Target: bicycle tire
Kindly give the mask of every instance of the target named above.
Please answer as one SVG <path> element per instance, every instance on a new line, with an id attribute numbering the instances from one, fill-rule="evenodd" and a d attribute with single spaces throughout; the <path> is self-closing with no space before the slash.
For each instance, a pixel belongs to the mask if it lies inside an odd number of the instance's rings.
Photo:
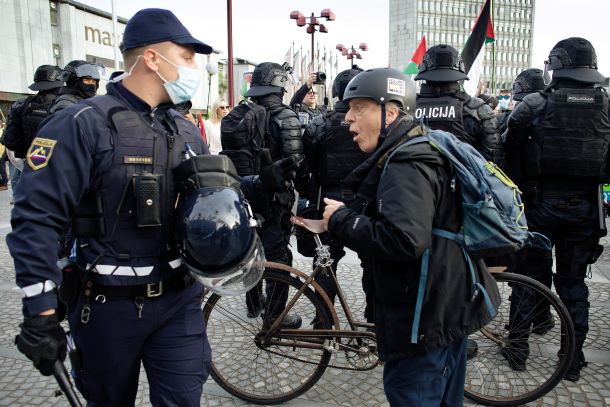
<path id="1" fill-rule="evenodd" d="M 251 319 L 247 318 L 245 296 L 221 297 L 215 294 L 209 298 L 204 307 L 204 318 L 206 322 L 208 339 L 212 349 L 212 359 L 211 374 L 215 382 L 235 397 L 256 404 L 277 404 L 296 398 L 314 386 L 327 368 L 331 355 L 328 350 L 279 347 L 260 348 L 255 342 L 255 336 L 263 330 L 263 320 L 261 316 Z M 331 329 L 328 307 L 312 289 L 307 288 L 294 306 L 290 311 L 301 316 L 305 327 L 317 312 L 320 317 L 318 329 Z M 304 283 L 284 270 L 274 270 L 266 269 L 263 275 L 264 282 L 286 283 L 288 288 L 289 301 Z M 289 357 L 311 359 L 311 363 L 300 362 Z"/>
<path id="2" fill-rule="evenodd" d="M 575 351 L 575 342 L 574 329 L 571 318 L 565 306 L 551 290 L 536 280 L 522 275 L 504 272 L 493 273 L 502 297 L 502 303 L 495 318 L 485 327 L 468 337 L 478 343 L 478 353 L 467 362 L 465 393 L 466 397 L 480 404 L 492 406 L 514 406 L 524 404 L 541 398 L 556 386 L 568 370 Z M 512 304 L 514 310 L 519 310 L 521 301 L 512 298 L 515 287 L 530 294 L 535 293 L 535 304 L 533 310 L 545 309 L 547 303 L 556 322 L 547 333 L 539 335 L 532 333 L 536 328 L 542 326 L 533 324 L 535 315 L 524 324 L 529 334 L 528 340 L 523 342 L 529 345 L 529 354 L 526 360 L 525 370 L 519 371 L 511 368 L 508 357 L 502 355 L 501 350 L 509 344 L 510 310 Z M 545 328 L 549 328 L 550 324 L 546 323 Z"/>

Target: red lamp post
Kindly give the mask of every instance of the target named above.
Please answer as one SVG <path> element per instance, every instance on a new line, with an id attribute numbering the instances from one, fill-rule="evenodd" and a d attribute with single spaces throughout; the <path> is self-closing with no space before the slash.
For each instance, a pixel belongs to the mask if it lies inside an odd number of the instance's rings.
<path id="1" fill-rule="evenodd" d="M 343 44 L 337 44 L 336 47 L 337 50 L 341 51 L 342 56 L 346 56 L 347 59 L 352 61 L 352 69 L 356 68 L 356 65 L 353 60 L 356 59 L 362 59 L 362 56 L 358 50 L 364 51 L 368 51 L 368 45 L 365 43 L 361 43 L 357 49 L 352 46 L 350 48 L 346 48 Z"/>
<path id="2" fill-rule="evenodd" d="M 302 27 L 307 25 L 306 32 L 311 35 L 311 48 L 312 52 L 311 67 L 311 73 L 314 69 L 314 55 L 315 57 L 314 35 L 317 30 L 321 33 L 327 33 L 328 31 L 324 25 L 320 23 L 318 19 L 324 18 L 328 21 L 335 21 L 335 14 L 329 9 L 323 9 L 320 14 L 320 16 L 317 16 L 312 12 L 310 17 L 305 17 L 302 13 L 297 10 L 290 12 L 290 18 L 296 20 L 297 26 Z"/>

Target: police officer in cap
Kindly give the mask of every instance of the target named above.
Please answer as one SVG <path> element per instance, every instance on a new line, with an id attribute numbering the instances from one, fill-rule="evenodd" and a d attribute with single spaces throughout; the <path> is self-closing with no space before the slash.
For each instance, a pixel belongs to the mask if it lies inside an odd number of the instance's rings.
<path id="1" fill-rule="evenodd" d="M 43 125 L 31 145 L 11 221 L 13 230 L 6 238 L 15 265 L 17 283 L 23 293 L 24 320 L 15 344 L 45 376 L 53 373 L 58 361 L 65 360 L 67 338 L 60 325 L 63 315 L 61 303 L 66 303 L 70 333 L 70 354 L 77 386 L 90 405 L 108 406 L 133 405 L 136 399 L 140 366 L 143 362 L 150 387 L 150 401 L 153 406 L 199 406 L 203 384 L 207 378 L 211 357 L 201 310 L 203 287 L 198 281 L 210 281 L 209 269 L 217 270 L 221 283 L 232 283 L 233 264 L 241 264 L 245 254 L 261 258 L 237 185 L 250 192 L 284 187 L 286 173 L 273 166 L 265 167 L 259 176 L 238 180 L 226 157 L 214 157 L 224 162 L 190 164 L 208 151 L 197 129 L 172 107 L 193 97 L 202 74 L 195 61 L 195 53 L 209 54 L 213 48 L 193 37 L 172 12 L 161 9 L 145 9 L 135 13 L 125 28 L 121 52 L 128 72 L 118 76 L 107 86 L 107 95 L 88 99 L 59 111 Z M 57 237 L 70 220 L 77 241 L 75 263 L 60 271 L 56 265 Z M 199 170 L 211 171 L 220 184 L 200 182 Z M 256 280 L 243 283 L 246 274 L 238 274 L 242 291 L 251 287 L 261 275 L 258 271 Z M 196 249 L 218 247 L 221 242 L 225 256 Z M 192 186 L 196 186 L 193 199 L 186 197 Z M 215 279 L 213 290 L 223 291 Z M 186 171 L 186 180 L 177 176 Z M 179 214 L 174 208 L 180 199 Z M 174 227 L 176 216 L 181 228 Z M 217 218 L 216 228 L 210 223 Z"/>
<path id="2" fill-rule="evenodd" d="M 28 88 L 34 91 L 37 91 L 36 95 L 21 99 L 14 103 L 11 107 L 6 126 L 3 135 L 4 145 L 10 150 L 14 152 L 16 157 L 20 158 L 24 158 L 28 148 L 34 138 L 40 124 L 48 115 L 48 110 L 57 97 L 59 92 L 63 86 L 63 82 L 61 74 L 61 67 L 50 65 L 43 65 L 38 67 L 34 75 L 34 82 Z"/>
<path id="3" fill-rule="evenodd" d="M 464 72 L 464 66 L 458 51 L 449 45 L 442 44 L 434 46 L 427 50 L 419 67 L 419 72 L 414 80 L 425 80 L 417 97 L 417 107 L 415 113 L 415 119 L 426 118 L 430 128 L 447 131 L 453 134 L 459 139 L 472 145 L 487 159 L 491 161 L 500 161 L 499 139 L 494 112 L 483 100 L 470 96 L 461 90 L 459 81 L 468 80 L 468 76 Z"/>
<path id="4" fill-rule="evenodd" d="M 54 113 L 71 105 L 77 103 L 81 100 L 95 96 L 99 87 L 99 83 L 103 69 L 100 65 L 91 64 L 81 60 L 75 60 L 68 63 L 64 68 L 62 75 L 62 79 L 67 85 L 60 90 L 59 96 L 50 108 L 48 113 Z"/>
<path id="5" fill-rule="evenodd" d="M 594 263 L 601 252 L 598 239 L 605 234 L 604 213 L 599 193 L 599 184 L 608 180 L 607 154 L 610 137 L 609 108 L 607 92 L 599 85 L 605 79 L 597 70 L 596 52 L 590 42 L 583 38 L 571 37 L 558 42 L 550 52 L 546 67 L 553 72 L 552 82 L 545 90 L 526 95 L 510 115 L 504 141 L 508 151 L 522 151 L 524 178 L 520 185 L 523 192 L 529 229 L 547 236 L 555 246 L 556 262 L 556 273 L 553 277 L 558 294 L 570 313 L 576 332 L 576 355 L 565 378 L 572 381 L 579 380 L 581 370 L 586 364 L 582 350 L 588 330 L 589 303 L 587 286 L 584 280 L 589 264 Z M 511 312 L 510 331 L 511 345 L 503 352 L 513 369 L 522 370 L 526 368 L 530 321 L 538 317 L 546 321 L 546 326 L 553 326 L 552 316 L 548 310 L 533 309 L 534 299 L 524 294 L 533 306 Z M 522 263 L 515 266 L 516 271 L 534 278 L 550 287 L 553 264 L 552 250 L 533 246 L 527 248 Z"/>
<path id="6" fill-rule="evenodd" d="M 362 152 L 353 141 L 345 116 L 350 107 L 343 101 L 343 95 L 349 81 L 362 71 L 358 68 L 343 71 L 338 74 L 333 83 L 332 96 L 338 99 L 335 103 L 333 110 L 322 116 L 318 116 L 308 126 L 303 135 L 306 159 L 311 177 L 308 184 L 307 195 L 309 205 L 304 217 L 320 218 L 324 210 L 324 197 L 345 201 L 353 199 L 355 193 L 344 185 L 345 177 L 366 159 L 369 154 Z M 322 235 L 321 239 L 326 244 L 330 243 L 330 252 L 333 262 L 331 266 L 335 274 L 337 269 L 339 260 L 346 254 L 342 245 L 335 241 L 328 242 L 328 235 Z M 319 275 L 317 280 L 333 302 L 336 295 L 336 288 L 331 277 Z M 315 245 L 310 235 L 300 236 L 299 246 L 307 246 L 303 240 L 308 239 L 312 250 Z M 364 313 L 368 321 L 373 322 L 372 310 L 368 306 Z M 368 278 L 363 277 L 363 285 L 367 294 L 369 290 Z M 316 259 L 314 256 L 314 269 Z M 312 255 L 311 251 L 307 255 Z"/>

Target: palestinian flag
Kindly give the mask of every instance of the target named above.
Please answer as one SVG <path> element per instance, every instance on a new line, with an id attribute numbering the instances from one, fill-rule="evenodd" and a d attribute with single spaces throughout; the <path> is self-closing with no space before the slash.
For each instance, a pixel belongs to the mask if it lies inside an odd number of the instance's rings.
<path id="1" fill-rule="evenodd" d="M 495 41 L 495 37 L 492 22 L 492 0 L 486 0 L 468 39 L 461 54 L 465 69 L 465 73 L 468 74 L 484 45 Z"/>
<path id="2" fill-rule="evenodd" d="M 424 35 L 414 54 L 411 59 L 411 61 L 403 71 L 403 73 L 410 75 L 416 74 L 418 73 L 419 65 L 422 63 L 424 55 L 426 51 L 426 44 L 425 37 Z"/>

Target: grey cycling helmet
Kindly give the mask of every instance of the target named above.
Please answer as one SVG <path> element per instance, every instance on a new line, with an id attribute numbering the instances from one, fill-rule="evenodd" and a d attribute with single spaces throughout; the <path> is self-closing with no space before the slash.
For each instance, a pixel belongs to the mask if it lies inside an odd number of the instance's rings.
<path id="1" fill-rule="evenodd" d="M 390 68 L 377 68 L 364 71 L 355 76 L 348 84 L 343 95 L 343 100 L 348 103 L 350 99 L 361 98 L 367 98 L 372 99 L 381 105 L 384 105 L 389 102 L 394 102 L 401 106 L 405 113 L 411 114 L 415 111 L 416 101 L 416 88 L 414 82 L 406 75 L 398 70 Z"/>

